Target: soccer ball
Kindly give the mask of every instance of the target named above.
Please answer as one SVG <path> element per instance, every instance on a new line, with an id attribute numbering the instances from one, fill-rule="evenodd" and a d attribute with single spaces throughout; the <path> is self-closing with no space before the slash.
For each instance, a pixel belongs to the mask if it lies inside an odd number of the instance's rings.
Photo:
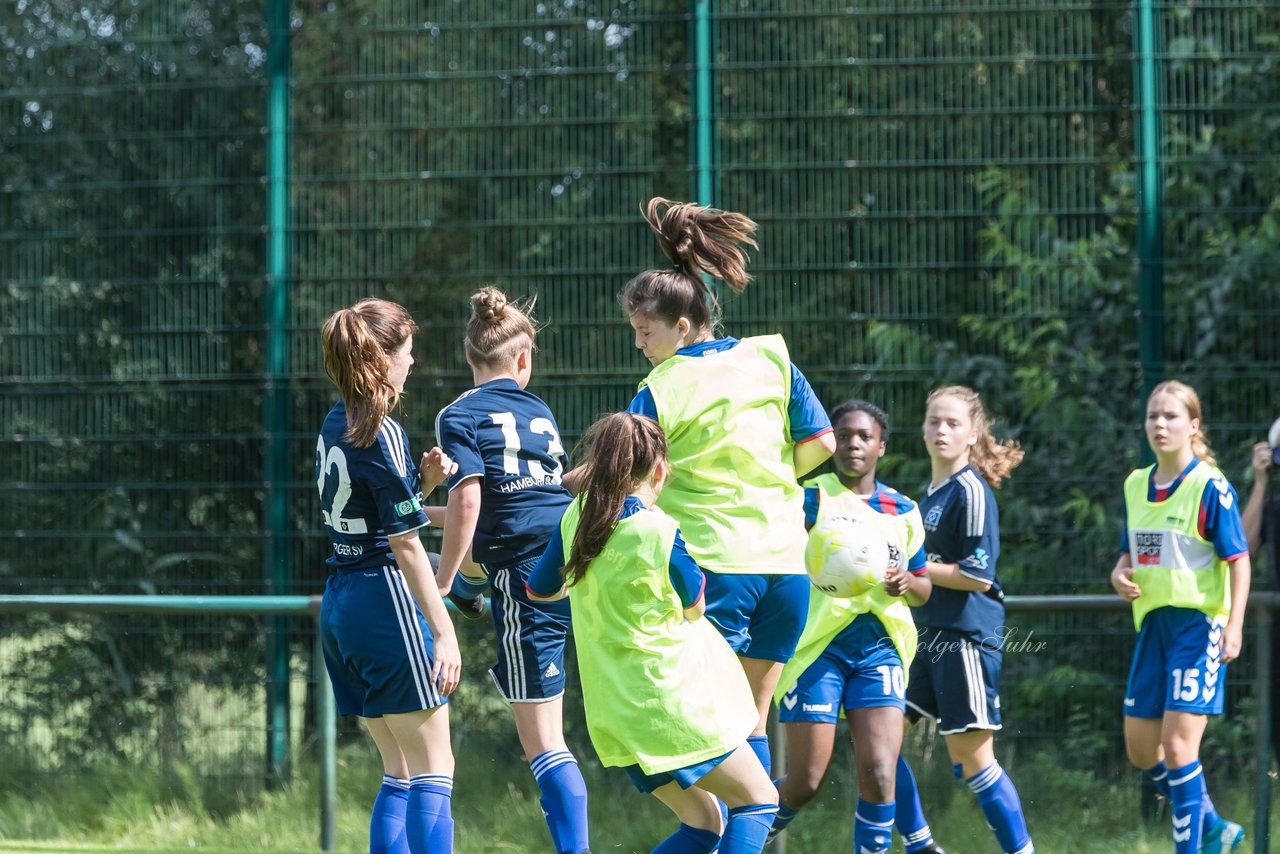
<path id="1" fill-rule="evenodd" d="M 834 597 L 852 597 L 866 592 L 884 581 L 890 558 L 889 544 L 879 529 L 869 522 L 846 517 L 834 517 L 820 521 L 810 530 L 805 555 L 806 567 L 811 583 L 819 590 Z"/>

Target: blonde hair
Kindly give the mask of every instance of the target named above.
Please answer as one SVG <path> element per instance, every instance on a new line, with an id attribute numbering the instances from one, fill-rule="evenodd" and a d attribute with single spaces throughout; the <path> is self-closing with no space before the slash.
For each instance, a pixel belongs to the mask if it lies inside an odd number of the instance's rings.
<path id="1" fill-rule="evenodd" d="M 967 386 L 953 385 L 936 389 L 929 394 L 926 403 L 926 408 L 941 397 L 954 397 L 967 406 L 970 418 L 977 433 L 977 440 L 970 450 L 970 463 L 974 466 L 993 489 L 998 487 L 1024 459 L 1024 453 L 1016 440 L 997 441 L 993 433 L 994 419 L 988 415 L 977 392 Z"/>
<path id="2" fill-rule="evenodd" d="M 1200 422 L 1199 428 L 1191 437 L 1191 446 L 1193 454 L 1208 465 L 1216 467 L 1217 464 L 1208 440 L 1207 429 L 1203 420 L 1201 402 L 1195 389 L 1189 385 L 1177 380 L 1168 380 L 1155 385 L 1147 399 L 1148 404 L 1158 394 L 1168 394 L 1181 402 L 1187 410 L 1189 418 Z"/>
<path id="3" fill-rule="evenodd" d="M 509 302 L 505 293 L 497 287 L 485 286 L 470 297 L 472 313 L 466 329 L 465 352 L 468 363 L 474 367 L 505 368 L 512 362 L 520 350 L 526 347 L 533 347 L 537 330 L 531 318 L 533 303 L 522 305 Z"/>
<path id="4" fill-rule="evenodd" d="M 395 303 L 371 297 L 334 313 L 324 323 L 321 331 L 325 372 L 340 391 L 346 406 L 348 427 L 344 439 L 357 447 L 368 447 L 373 443 L 384 419 L 397 403 L 400 396 L 388 378 L 391 357 L 418 329 L 406 309 Z"/>

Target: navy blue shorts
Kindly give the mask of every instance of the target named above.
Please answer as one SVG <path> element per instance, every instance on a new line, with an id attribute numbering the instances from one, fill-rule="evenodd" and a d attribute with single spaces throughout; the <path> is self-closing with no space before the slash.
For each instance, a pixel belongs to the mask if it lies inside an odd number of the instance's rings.
<path id="1" fill-rule="evenodd" d="M 837 723 L 841 709 L 847 711 L 870 708 L 889 707 L 904 711 L 904 675 L 901 657 L 880 621 L 874 614 L 863 613 L 834 638 L 818 659 L 804 671 L 791 691 L 783 697 L 778 710 L 778 720 L 785 723 L 802 722 Z"/>
<path id="2" fill-rule="evenodd" d="M 1224 706 L 1226 666 L 1220 662 L 1225 623 L 1215 623 L 1211 617 L 1197 610 L 1168 606 L 1154 609 L 1144 618 L 1133 657 L 1124 703 L 1124 716 L 1140 718 L 1162 718 L 1165 711 L 1178 711 L 1209 715 L 1222 714 Z"/>
<path id="3" fill-rule="evenodd" d="M 968 635 L 953 630 L 920 628 L 920 642 L 910 670 L 905 700 L 908 716 L 913 722 L 924 716 L 938 719 L 940 732 L 945 735 L 974 730 L 997 730 L 1001 728 L 1000 705 L 998 686 L 1003 656 L 1002 650 L 971 640 Z"/>
<path id="4" fill-rule="evenodd" d="M 677 783 L 681 789 L 687 789 L 733 754 L 733 749 L 719 756 L 694 765 L 655 774 L 645 774 L 639 765 L 628 766 L 624 768 L 635 787 L 643 794 L 648 794 L 661 787 L 673 782 Z"/>
<path id="5" fill-rule="evenodd" d="M 543 702 L 559 697 L 564 691 L 565 642 L 570 626 L 569 598 L 548 602 L 534 602 L 527 597 L 526 581 L 539 559 L 535 558 L 509 567 L 487 567 L 491 588 L 491 610 L 497 641 L 497 664 L 490 669 L 490 674 L 503 698 L 509 702 Z"/>
<path id="6" fill-rule="evenodd" d="M 447 703 L 430 677 L 433 666 L 433 634 L 414 601 L 400 570 L 393 565 L 380 568 L 340 571 L 328 577 L 322 601 L 320 626 L 325 663 L 332 683 L 339 715 L 353 714 L 371 718 L 430 709 Z"/>
<path id="7" fill-rule="evenodd" d="M 793 657 L 807 618 L 810 584 L 806 575 L 721 574 L 707 570 L 705 592 L 706 616 L 722 635 L 736 654 L 746 657 L 784 663 Z"/>

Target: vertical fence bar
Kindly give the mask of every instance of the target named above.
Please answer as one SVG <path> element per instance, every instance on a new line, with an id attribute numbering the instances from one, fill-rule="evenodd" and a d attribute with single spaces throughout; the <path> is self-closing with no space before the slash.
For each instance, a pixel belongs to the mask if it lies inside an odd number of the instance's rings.
<path id="1" fill-rule="evenodd" d="M 1271 714 L 1273 613 L 1271 603 L 1265 602 L 1256 609 L 1257 631 L 1257 647 L 1255 653 L 1255 670 L 1254 693 L 1258 700 L 1255 743 L 1256 771 L 1254 850 L 1258 854 L 1263 854 L 1270 851 L 1270 830 L 1269 825 L 1271 789 L 1270 771 L 1272 752 Z"/>
<path id="2" fill-rule="evenodd" d="M 269 594 L 287 595 L 290 587 L 288 483 L 290 479 L 289 446 L 288 326 L 289 308 L 289 81 L 291 70 L 289 0 L 268 0 L 268 175 L 267 272 L 265 310 L 264 491 L 263 515 L 264 543 L 264 578 Z M 281 615 L 267 618 L 267 723 L 266 772 L 268 784 L 277 784 L 287 778 L 290 734 L 289 709 L 289 620 Z"/>
<path id="3" fill-rule="evenodd" d="M 318 617 L 314 623 L 314 645 L 313 670 L 316 675 L 315 685 L 319 767 L 318 772 L 320 805 L 320 846 L 323 851 L 333 851 L 336 847 L 336 714 L 334 695 L 325 664 Z"/>
<path id="4" fill-rule="evenodd" d="M 695 31 L 694 35 L 695 57 L 695 98 L 694 111 L 696 126 L 696 198 L 701 205 L 713 205 L 716 201 L 714 197 L 714 133 L 712 88 L 713 82 L 712 23 L 712 0 L 695 0 Z"/>
<path id="5" fill-rule="evenodd" d="M 1141 399 L 1145 399 L 1164 374 L 1164 266 L 1163 247 L 1164 213 L 1163 197 L 1164 181 L 1161 152 L 1162 122 L 1155 0 L 1139 0 L 1135 37 L 1138 62 L 1136 91 L 1139 111 L 1138 155 L 1140 165 L 1138 243 L 1139 267 L 1139 346 L 1143 377 Z"/>

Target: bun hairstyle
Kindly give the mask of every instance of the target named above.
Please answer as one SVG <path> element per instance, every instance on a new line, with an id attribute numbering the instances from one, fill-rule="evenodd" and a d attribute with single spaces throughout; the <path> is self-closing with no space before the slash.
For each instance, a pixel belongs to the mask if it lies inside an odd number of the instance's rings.
<path id="1" fill-rule="evenodd" d="M 997 441 L 992 431 L 995 420 L 988 415 L 977 392 L 968 387 L 956 385 L 939 388 L 930 393 L 926 402 L 926 408 L 938 398 L 949 396 L 954 397 L 966 404 L 978 438 L 970 451 L 970 463 L 974 466 L 993 489 L 999 486 L 1023 460 L 1024 454 L 1016 440 Z"/>
<path id="2" fill-rule="evenodd" d="M 348 426 L 344 439 L 357 447 L 368 447 L 373 443 L 384 419 L 397 403 L 399 395 L 388 379 L 390 358 L 418 329 L 406 309 L 393 302 L 371 298 L 336 312 L 325 321 L 321 331 L 325 372 L 340 391 L 346 407 Z"/>
<path id="3" fill-rule="evenodd" d="M 704 274 L 723 280 L 735 293 L 741 293 L 752 279 L 746 270 L 747 257 L 743 247 L 759 248 L 753 237 L 757 224 L 742 214 L 656 197 L 644 206 L 644 218 L 655 235 L 663 252 L 674 266 L 668 269 L 653 269 L 640 273 L 625 286 L 620 299 L 628 315 L 639 313 L 659 319 L 672 326 L 682 317 L 688 318 L 695 330 L 713 330 L 719 323 L 719 304 L 703 279 Z"/>
<path id="4" fill-rule="evenodd" d="M 1202 414 L 1201 402 L 1196 391 L 1192 386 L 1176 380 L 1168 380 L 1155 385 L 1148 398 L 1148 402 L 1158 394 L 1164 393 L 1176 398 L 1187 408 L 1189 418 L 1200 422 L 1199 430 L 1191 436 L 1191 451 L 1197 458 L 1215 468 L 1217 464 L 1208 440 L 1207 429 Z"/>
<path id="5" fill-rule="evenodd" d="M 658 461 L 667 457 L 666 439 L 656 421 L 633 413 L 621 412 L 605 416 L 595 422 L 584 435 L 581 445 L 586 447 L 583 478 L 581 483 L 582 509 L 564 572 L 567 583 L 574 584 L 583 578 L 591 561 L 601 553 L 618 520 L 627 496 L 650 477 Z"/>
<path id="6" fill-rule="evenodd" d="M 472 313 L 466 329 L 465 352 L 468 363 L 474 367 L 504 368 L 513 362 L 521 349 L 534 347 L 537 330 L 530 317 L 533 307 L 533 302 L 523 305 L 509 302 L 505 293 L 497 287 L 485 286 L 470 297 Z"/>

